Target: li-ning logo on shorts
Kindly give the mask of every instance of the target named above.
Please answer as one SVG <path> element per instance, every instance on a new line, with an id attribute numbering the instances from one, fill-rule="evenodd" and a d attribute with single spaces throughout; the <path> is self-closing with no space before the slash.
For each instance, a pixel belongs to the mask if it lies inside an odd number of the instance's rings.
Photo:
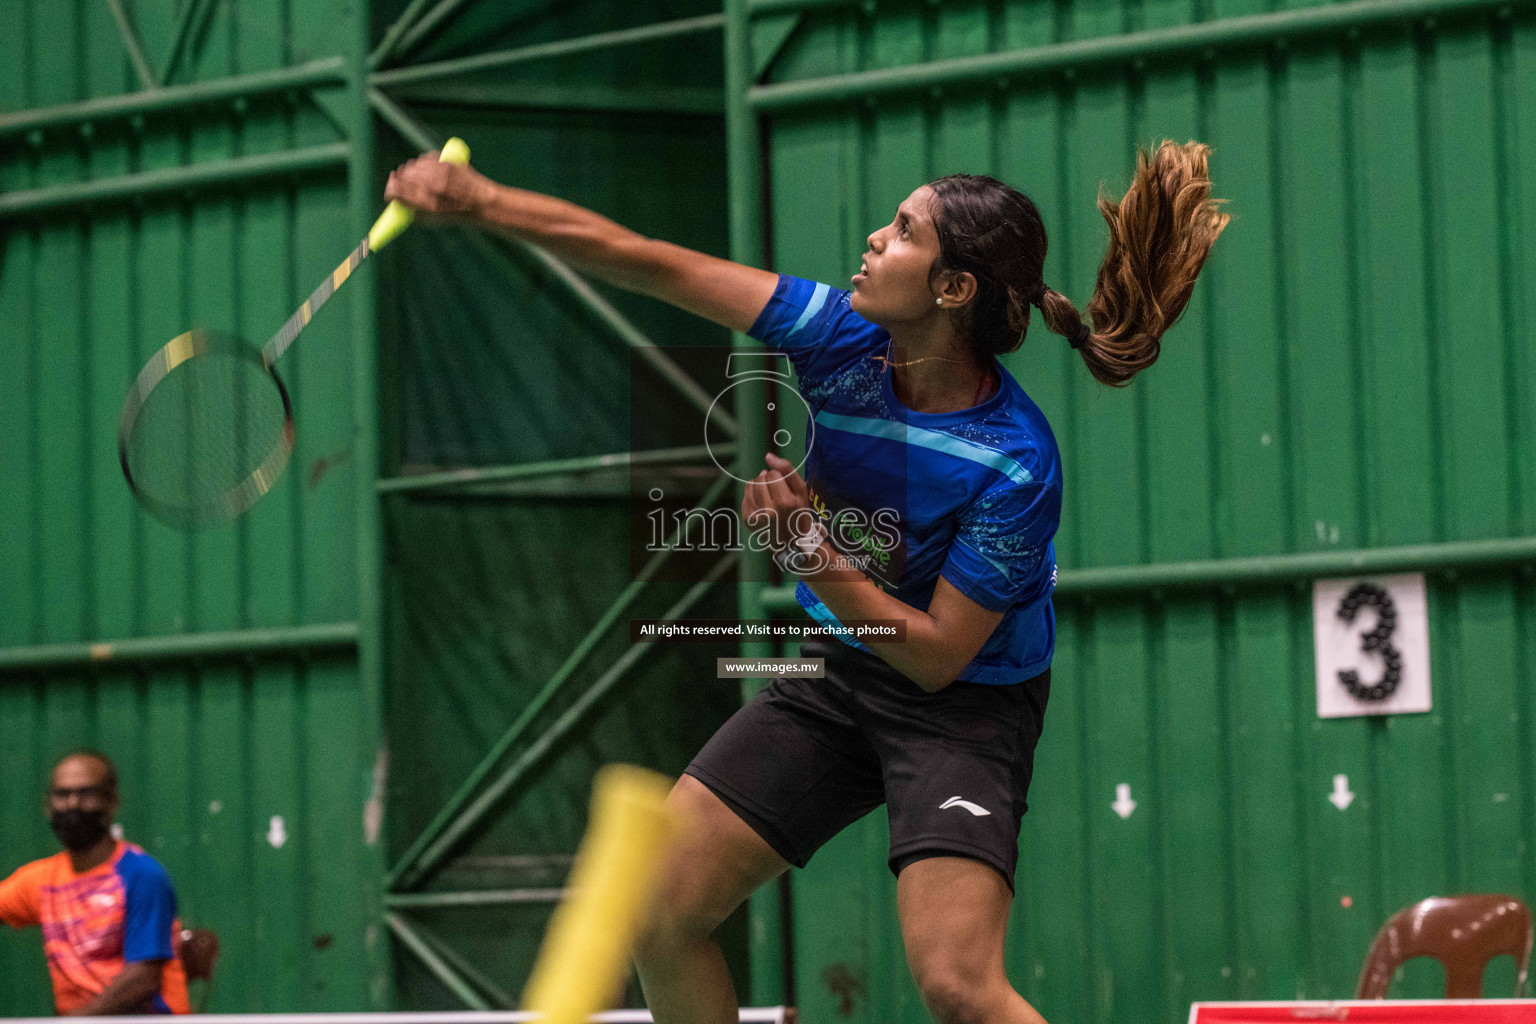
<path id="1" fill-rule="evenodd" d="M 990 816 L 990 811 L 957 795 L 950 798 L 940 805 L 940 809 L 945 809 L 956 806 L 963 808 L 975 816 Z"/>

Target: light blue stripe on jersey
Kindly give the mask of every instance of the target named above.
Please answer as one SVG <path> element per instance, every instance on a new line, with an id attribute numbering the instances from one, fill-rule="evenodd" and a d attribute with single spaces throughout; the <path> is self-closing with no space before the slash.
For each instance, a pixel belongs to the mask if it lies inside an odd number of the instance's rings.
<path id="1" fill-rule="evenodd" d="M 795 335 L 804 328 L 807 324 L 823 307 L 830 292 L 829 286 L 823 283 L 816 283 L 809 302 L 787 334 L 786 337 Z"/>
<path id="2" fill-rule="evenodd" d="M 823 411 L 815 414 L 815 422 L 831 428 L 921 446 L 984 465 L 1004 474 L 1016 483 L 1025 484 L 1032 480 L 1031 474 L 1014 460 L 1000 452 L 948 434 L 892 420 L 846 416 Z"/>
<path id="3" fill-rule="evenodd" d="M 797 600 L 814 620 L 837 631 L 836 636 L 845 643 L 862 650 L 869 651 L 868 647 L 847 633 L 841 622 L 833 612 L 818 598 L 814 594 L 804 582 L 800 580 L 796 589 Z"/>

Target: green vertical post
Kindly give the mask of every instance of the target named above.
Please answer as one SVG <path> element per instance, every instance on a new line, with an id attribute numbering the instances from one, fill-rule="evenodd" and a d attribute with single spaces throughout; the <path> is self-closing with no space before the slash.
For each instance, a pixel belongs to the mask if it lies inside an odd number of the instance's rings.
<path id="1" fill-rule="evenodd" d="M 758 267 L 764 264 L 762 185 L 759 164 L 760 145 L 757 116 L 747 105 L 747 91 L 753 81 L 750 27 L 744 0 L 727 0 L 725 36 L 726 117 L 730 258 L 737 262 Z M 760 461 L 766 448 L 765 385 L 760 379 L 747 378 L 734 389 L 740 397 L 736 411 L 739 431 L 736 476 L 748 480 L 761 469 Z M 762 618 L 764 614 L 760 593 L 766 579 L 767 559 L 763 552 L 743 551 L 739 599 L 742 618 Z M 744 642 L 742 656 L 768 656 L 772 645 L 762 642 Z M 733 350 L 759 351 L 759 343 L 742 334 L 732 334 Z"/>
<path id="2" fill-rule="evenodd" d="M 353 295 L 354 420 L 357 516 L 356 521 L 358 608 L 358 677 L 362 736 L 373 738 L 367 763 L 356 765 L 356 784 L 365 799 L 383 801 L 384 795 L 374 776 L 375 761 L 384 749 L 383 704 L 384 664 L 382 589 L 381 497 L 375 488 L 380 474 L 377 327 L 377 269 L 375 265 L 357 281 Z M 375 193 L 373 113 L 369 101 L 370 4 L 364 0 L 355 8 L 357 21 L 349 87 L 353 117 L 349 177 L 351 238 L 366 236 L 380 204 Z M 385 869 L 383 830 L 371 834 L 363 852 L 362 879 L 369 923 L 365 946 L 369 999 L 372 1010 L 387 1010 L 393 1003 L 390 950 L 382 894 Z"/>
<path id="3" fill-rule="evenodd" d="M 724 60 L 730 259 L 757 267 L 765 264 L 759 125 L 757 116 L 748 104 L 748 92 L 755 79 L 748 0 L 725 0 Z M 751 898 L 749 908 L 750 1002 L 759 1005 L 781 1004 L 786 997 L 783 923 L 778 885 L 766 886 Z M 734 390 L 740 397 L 735 411 L 739 430 L 736 476 L 748 480 L 758 472 L 766 445 L 765 386 L 761 380 L 746 380 Z M 764 552 L 742 551 L 737 601 L 742 619 L 761 619 L 767 617 L 760 594 L 766 582 L 768 562 Z M 774 645 L 762 642 L 742 642 L 742 657 L 772 656 Z M 758 350 L 758 343 L 740 334 L 733 334 L 733 350 Z M 743 681 L 744 699 L 763 685 L 761 680 Z"/>

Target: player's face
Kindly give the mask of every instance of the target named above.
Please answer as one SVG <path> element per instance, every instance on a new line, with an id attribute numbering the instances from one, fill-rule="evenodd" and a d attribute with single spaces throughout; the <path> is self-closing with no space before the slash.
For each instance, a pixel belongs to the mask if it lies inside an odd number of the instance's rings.
<path id="1" fill-rule="evenodd" d="M 885 327 L 915 322 L 939 312 L 935 300 L 937 294 L 929 280 L 929 271 L 939 254 L 938 236 L 930 211 L 933 196 L 926 184 L 912 192 L 898 207 L 892 222 L 869 235 L 860 270 L 852 279 L 851 307 L 867 320 Z"/>
<path id="2" fill-rule="evenodd" d="M 117 810 L 117 797 L 109 788 L 105 768 L 96 759 L 88 757 L 71 757 L 59 764 L 53 773 L 46 798 L 47 810 L 51 812 L 77 809 L 108 814 Z"/>

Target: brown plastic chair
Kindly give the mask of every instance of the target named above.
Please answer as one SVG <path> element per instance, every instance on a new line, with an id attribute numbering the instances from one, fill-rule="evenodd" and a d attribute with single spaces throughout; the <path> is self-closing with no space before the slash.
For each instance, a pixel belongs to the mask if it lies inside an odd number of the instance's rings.
<path id="1" fill-rule="evenodd" d="M 205 1012 L 211 992 L 213 975 L 219 953 L 219 941 L 214 931 L 203 928 L 193 928 L 182 930 L 179 954 L 188 983 L 199 980 L 204 982 L 203 989 L 194 1012 L 200 1013 Z"/>
<path id="2" fill-rule="evenodd" d="M 1446 970 L 1446 999 L 1480 999 L 1483 976 L 1489 960 L 1509 953 L 1517 962 L 1516 996 L 1524 990 L 1532 944 L 1532 915 L 1526 904 L 1515 896 L 1479 894 L 1430 898 L 1395 913 L 1378 932 L 1370 948 L 1358 983 L 1356 999 L 1385 999 L 1394 973 L 1406 961 L 1425 955 L 1440 961 Z"/>

